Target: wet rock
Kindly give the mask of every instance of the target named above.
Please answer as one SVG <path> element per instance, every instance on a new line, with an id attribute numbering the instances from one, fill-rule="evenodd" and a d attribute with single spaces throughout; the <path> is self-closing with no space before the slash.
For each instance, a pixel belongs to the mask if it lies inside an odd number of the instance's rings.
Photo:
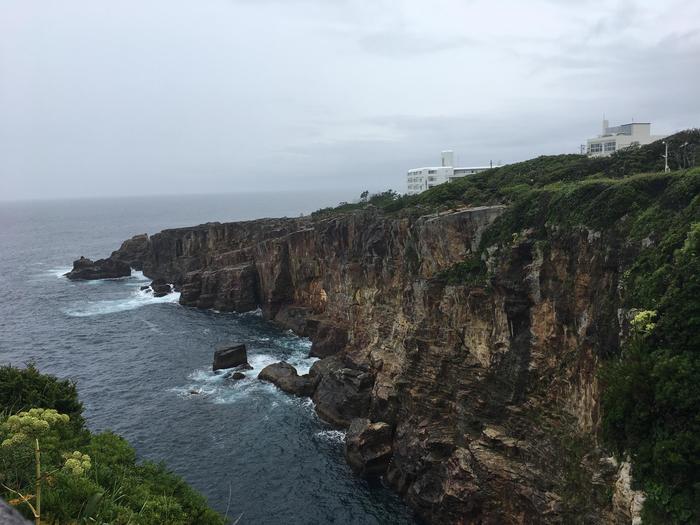
<path id="1" fill-rule="evenodd" d="M 369 411 L 371 391 L 374 381 L 373 376 L 368 372 L 349 367 L 338 355 L 322 360 L 314 364 L 310 373 L 311 376 L 317 378 L 318 384 L 313 396 L 316 411 L 321 418 L 332 425 L 342 428 L 348 427 L 353 419 L 366 417 Z"/>
<path id="2" fill-rule="evenodd" d="M 345 439 L 345 456 L 348 463 L 355 473 L 364 477 L 380 476 L 385 473 L 392 455 L 392 427 L 384 422 L 371 423 L 369 419 L 357 418 L 352 420 Z"/>
<path id="3" fill-rule="evenodd" d="M 232 380 L 236 380 L 235 381 L 244 379 L 247 377 L 244 373 L 236 371 L 226 376 L 226 379 Z"/>
<path id="4" fill-rule="evenodd" d="M 153 292 L 154 297 L 162 297 L 171 293 L 172 291 L 172 286 L 163 279 L 159 278 L 152 281 L 150 287 Z"/>
<path id="5" fill-rule="evenodd" d="M 72 270 L 64 275 L 71 280 L 91 280 L 126 277 L 131 275 L 131 268 L 127 263 L 109 258 L 95 261 L 81 256 L 78 260 L 74 261 Z"/>
<path id="6" fill-rule="evenodd" d="M 247 352 L 245 344 L 225 344 L 217 347 L 214 355 L 213 370 L 225 369 L 237 367 L 241 365 L 247 364 Z"/>
<path id="7" fill-rule="evenodd" d="M 258 376 L 259 379 L 273 383 L 283 391 L 299 396 L 311 396 L 314 391 L 316 383 L 315 379 L 308 375 L 299 376 L 295 367 L 284 362 L 279 362 L 267 366 L 262 370 Z"/>

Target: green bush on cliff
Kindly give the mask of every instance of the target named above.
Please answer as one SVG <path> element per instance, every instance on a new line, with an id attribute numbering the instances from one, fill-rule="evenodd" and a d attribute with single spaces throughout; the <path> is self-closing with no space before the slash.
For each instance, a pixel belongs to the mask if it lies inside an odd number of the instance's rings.
<path id="1" fill-rule="evenodd" d="M 488 278 L 486 264 L 478 256 L 472 256 L 439 273 L 436 278 L 444 280 L 447 285 L 470 285 L 483 286 L 488 284 Z"/>
<path id="2" fill-rule="evenodd" d="M 14 502 L 19 510 L 31 517 L 29 507 L 17 494 L 34 496 L 35 480 L 33 447 L 29 441 L 11 438 L 18 430 L 7 422 L 11 416 L 34 408 L 54 409 L 69 418 L 41 434 L 42 508 L 42 523 L 177 524 L 224 524 L 223 518 L 207 506 L 205 499 L 177 476 L 169 472 L 163 465 L 150 462 L 137 463 L 135 451 L 124 439 L 112 433 L 91 434 L 85 427 L 75 383 L 39 373 L 31 364 L 25 370 L 7 366 L 0 368 L 0 442 L 7 441 L 0 448 L 0 497 Z M 80 453 L 79 468 L 74 468 L 75 450 Z"/>
<path id="3" fill-rule="evenodd" d="M 654 309 L 654 321 L 641 330 L 635 327 L 621 358 L 610 363 L 603 371 L 604 397 L 604 435 L 621 455 L 631 454 L 634 476 L 649 495 L 644 510 L 646 523 L 697 523 L 700 519 L 700 222 L 694 222 L 685 228 L 678 226 L 668 231 L 661 245 L 638 260 L 627 277 L 627 286 L 635 287 L 630 296 L 640 306 Z M 700 198 L 696 193 L 693 209 L 694 220 L 699 220 Z"/>

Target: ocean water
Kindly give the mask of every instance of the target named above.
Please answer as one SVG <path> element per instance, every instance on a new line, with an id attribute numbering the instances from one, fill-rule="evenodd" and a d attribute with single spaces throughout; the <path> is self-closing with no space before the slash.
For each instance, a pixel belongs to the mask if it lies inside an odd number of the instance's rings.
<path id="1" fill-rule="evenodd" d="M 304 373 L 314 361 L 307 357 L 310 342 L 265 322 L 258 313 L 236 314 L 196 310 L 178 305 L 176 294 L 156 299 L 138 288 L 149 281 L 138 272 L 126 279 L 70 283 L 63 275 L 77 256 L 104 257 L 134 234 L 216 220 L 236 220 L 270 216 L 293 216 L 344 200 L 343 194 L 263 194 L 0 203 L 0 364 L 22 365 L 33 360 L 40 370 L 77 381 L 89 427 L 96 431 L 111 429 L 129 439 L 142 459 L 160 460 L 207 496 L 211 506 L 234 517 L 242 514 L 240 524 L 413 524 L 409 509 L 389 490 L 354 477 L 342 454 L 344 434 L 325 425 L 316 417 L 310 400 L 293 397 L 254 379 L 266 364 L 286 359 Z M 246 342 L 252 369 L 245 380 L 232 382 L 210 371 L 214 346 L 227 341 Z"/>

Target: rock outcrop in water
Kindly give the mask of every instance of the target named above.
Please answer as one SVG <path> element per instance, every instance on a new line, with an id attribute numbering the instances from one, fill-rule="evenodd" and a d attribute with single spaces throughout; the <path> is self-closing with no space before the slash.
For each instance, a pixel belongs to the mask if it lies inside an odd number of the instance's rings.
<path id="1" fill-rule="evenodd" d="M 213 364 L 213 371 L 238 367 L 248 365 L 247 356 L 247 350 L 245 344 L 233 343 L 235 344 L 228 344 L 220 345 L 215 349 Z"/>
<path id="2" fill-rule="evenodd" d="M 316 385 L 316 379 L 308 375 L 299 376 L 295 368 L 287 363 L 279 362 L 267 366 L 259 373 L 258 378 L 261 380 L 273 383 L 285 392 L 301 396 L 311 396 L 314 392 Z"/>
<path id="3" fill-rule="evenodd" d="M 223 310 L 247 311 L 260 307 L 265 318 L 313 339 L 312 353 L 323 358 L 312 367 L 313 397 L 319 415 L 334 425 L 351 428 L 347 454 L 355 471 L 384 474 L 385 479 L 428 523 L 567 523 L 575 519 L 585 522 L 630 522 L 629 505 L 594 502 L 593 495 L 614 486 L 618 475 L 595 446 L 595 431 L 599 424 L 598 349 L 618 347 L 620 331 L 617 290 L 625 247 L 614 235 L 584 230 L 563 234 L 552 226 L 546 243 L 537 242 L 522 230 L 507 249 L 488 248 L 487 274 L 481 279 L 454 283 L 444 275 L 477 251 L 484 230 L 504 211 L 504 206 L 487 206 L 422 217 L 389 217 L 372 208 L 324 219 L 271 219 L 166 230 L 120 249 L 112 256 L 141 268 L 148 277 L 166 279 L 182 291 L 181 304 Z M 293 371 L 279 365 L 269 379 L 280 385 L 296 381 Z"/>
<path id="4" fill-rule="evenodd" d="M 127 277 L 131 275 L 131 269 L 129 265 L 121 261 L 110 258 L 95 261 L 81 256 L 80 259 L 73 261 L 73 269 L 64 275 L 69 279 L 74 280 L 92 280 Z"/>

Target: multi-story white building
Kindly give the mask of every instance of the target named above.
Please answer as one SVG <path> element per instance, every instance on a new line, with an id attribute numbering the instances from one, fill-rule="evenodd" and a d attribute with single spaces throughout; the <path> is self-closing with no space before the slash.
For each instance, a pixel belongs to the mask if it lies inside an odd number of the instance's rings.
<path id="1" fill-rule="evenodd" d="M 665 138 L 663 135 L 651 135 L 650 127 L 651 123 L 630 123 L 612 127 L 609 126 L 608 120 L 603 120 L 602 127 L 602 134 L 595 138 L 587 139 L 587 155 L 594 157 L 608 156 L 616 151 L 630 146 L 643 145 Z"/>
<path id="2" fill-rule="evenodd" d="M 441 154 L 441 166 L 417 168 L 412 169 L 407 172 L 407 193 L 410 195 L 419 193 L 435 186 L 446 182 L 450 182 L 458 178 L 482 172 L 496 166 L 453 167 L 454 161 L 454 155 L 452 151 L 443 151 Z"/>

